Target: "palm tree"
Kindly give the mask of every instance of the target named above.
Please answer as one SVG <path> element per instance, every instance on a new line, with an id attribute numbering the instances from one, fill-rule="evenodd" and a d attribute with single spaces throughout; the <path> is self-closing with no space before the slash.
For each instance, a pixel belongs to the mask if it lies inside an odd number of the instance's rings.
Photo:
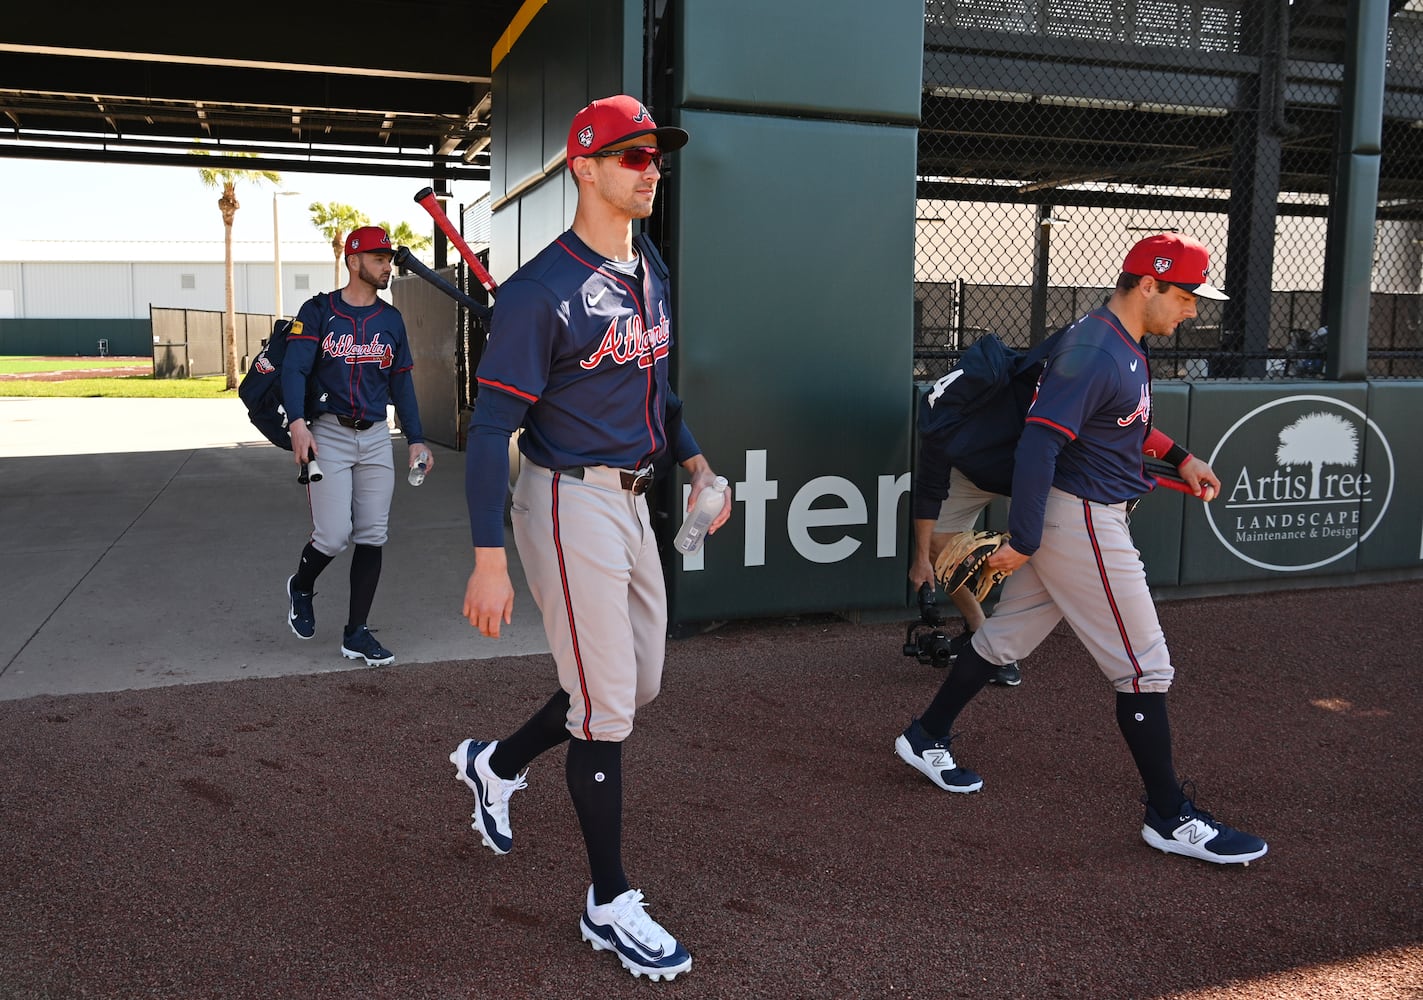
<path id="1" fill-rule="evenodd" d="M 1301 417 L 1283 429 L 1279 434 L 1276 461 L 1280 465 L 1308 465 L 1311 469 L 1310 499 L 1320 499 L 1321 468 L 1327 464 L 1354 466 L 1359 462 L 1359 447 L 1357 430 L 1351 422 L 1340 415 L 1317 412 Z"/>
<path id="2" fill-rule="evenodd" d="M 239 375 L 235 328 L 235 286 L 232 247 L 232 235 L 235 213 L 240 207 L 236 194 L 236 186 L 241 181 L 261 182 L 265 180 L 277 185 L 281 183 L 281 176 L 278 172 L 262 170 L 240 170 L 232 168 L 199 168 L 200 178 L 206 186 L 221 189 L 222 193 L 218 201 L 224 224 L 225 282 L 225 309 L 223 338 L 225 358 L 226 388 L 233 391 L 237 388 Z M 191 150 L 192 155 L 209 155 L 210 149 L 199 148 Z M 255 157 L 257 153 L 225 153 L 229 156 Z"/>
<path id="3" fill-rule="evenodd" d="M 334 255 L 333 278 L 333 289 L 341 287 L 341 276 L 340 269 L 346 234 L 369 223 L 369 217 L 351 206 L 334 202 L 327 203 L 313 202 L 309 207 L 313 223 L 330 242 Z"/>
<path id="4" fill-rule="evenodd" d="M 418 253 L 432 246 L 433 242 L 431 237 L 416 233 L 407 221 L 402 221 L 394 226 L 382 220 L 379 224 L 389 235 L 392 245 L 397 246 L 405 246 L 413 253 Z"/>

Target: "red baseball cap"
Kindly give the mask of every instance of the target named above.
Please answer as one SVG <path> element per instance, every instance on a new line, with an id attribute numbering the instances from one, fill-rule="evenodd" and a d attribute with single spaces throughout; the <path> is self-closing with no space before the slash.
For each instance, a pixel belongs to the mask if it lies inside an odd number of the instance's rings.
<path id="1" fill-rule="evenodd" d="M 364 226 L 353 231 L 346 237 L 344 252 L 345 256 L 369 252 L 386 252 L 394 254 L 395 250 L 391 243 L 389 236 L 383 228 L 375 226 Z"/>
<path id="2" fill-rule="evenodd" d="M 1202 297 L 1219 300 L 1228 300 L 1228 296 L 1207 281 L 1209 254 L 1204 245 L 1189 237 L 1172 233 L 1149 236 L 1135 244 L 1127 255 L 1121 271 L 1129 274 L 1154 277 L 1177 285 Z"/>
<path id="3" fill-rule="evenodd" d="M 678 127 L 658 127 L 646 108 L 635 98 L 625 95 L 619 95 L 594 101 L 574 115 L 567 140 L 567 159 L 571 162 L 576 157 L 589 155 L 605 148 L 642 135 L 657 136 L 659 148 L 668 152 L 682 147 L 689 141 L 689 133 Z"/>

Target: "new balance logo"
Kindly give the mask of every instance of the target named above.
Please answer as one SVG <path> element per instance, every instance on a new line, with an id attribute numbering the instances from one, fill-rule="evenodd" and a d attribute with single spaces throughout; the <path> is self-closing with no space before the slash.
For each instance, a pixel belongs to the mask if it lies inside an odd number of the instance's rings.
<path id="1" fill-rule="evenodd" d="M 946 750 L 929 749 L 922 754 L 924 760 L 932 767 L 938 770 L 953 770 L 956 766 L 951 753 Z"/>
<path id="2" fill-rule="evenodd" d="M 1199 820 L 1193 820 L 1176 829 L 1173 835 L 1174 839 L 1186 842 L 1194 846 L 1201 844 L 1215 836 L 1217 832 L 1213 827 Z"/>

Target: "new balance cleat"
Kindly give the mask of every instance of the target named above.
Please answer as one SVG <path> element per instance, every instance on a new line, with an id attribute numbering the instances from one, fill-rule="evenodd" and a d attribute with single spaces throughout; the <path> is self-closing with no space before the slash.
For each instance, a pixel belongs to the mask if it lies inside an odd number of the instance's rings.
<path id="1" fill-rule="evenodd" d="M 659 924 L 647 915 L 642 891 L 629 889 L 604 906 L 595 905 L 593 889 L 590 885 L 584 914 L 580 922 L 581 936 L 597 951 L 609 950 L 614 952 L 623 966 L 636 977 L 646 975 L 653 981 L 673 979 L 691 968 L 692 958 L 686 949 Z"/>
<path id="2" fill-rule="evenodd" d="M 935 739 L 925 732 L 917 719 L 896 739 L 895 750 L 900 758 L 918 770 L 943 790 L 958 793 L 971 793 L 981 789 L 984 780 L 974 771 L 957 765 L 950 751 L 951 737 Z"/>
<path id="3" fill-rule="evenodd" d="M 1018 662 L 1014 661 L 1007 664 L 997 667 L 989 682 L 1005 686 L 1017 686 L 1021 684 L 1022 677 Z"/>
<path id="4" fill-rule="evenodd" d="M 379 643 L 366 625 L 361 625 L 352 631 L 345 633 L 341 648 L 342 655 L 349 659 L 363 659 L 367 665 L 374 666 L 391 664 L 395 658 L 394 654 Z"/>
<path id="5" fill-rule="evenodd" d="M 1177 815 L 1162 818 L 1148 803 L 1141 833 L 1146 843 L 1164 852 L 1186 856 L 1218 864 L 1246 864 L 1265 855 L 1268 849 L 1266 841 L 1218 822 L 1210 813 L 1198 809 L 1190 799 L 1185 799 Z"/>
<path id="6" fill-rule="evenodd" d="M 457 779 L 466 784 L 476 795 L 477 807 L 473 814 L 472 828 L 479 833 L 485 845 L 499 855 L 508 853 L 513 845 L 508 803 L 514 792 L 527 787 L 526 770 L 512 779 L 499 778 L 489 767 L 489 760 L 498 741 L 478 741 L 466 738 L 448 758 L 457 767 Z"/>
<path id="7" fill-rule="evenodd" d="M 313 601 L 314 592 L 302 592 L 294 589 L 294 574 L 287 582 L 287 592 L 289 603 L 288 623 L 294 633 L 304 639 L 313 638 L 315 631 L 315 625 Z"/>

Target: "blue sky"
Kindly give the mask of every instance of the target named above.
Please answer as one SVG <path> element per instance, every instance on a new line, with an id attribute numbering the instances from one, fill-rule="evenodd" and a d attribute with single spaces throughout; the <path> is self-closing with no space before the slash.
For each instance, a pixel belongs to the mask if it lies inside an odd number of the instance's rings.
<path id="1" fill-rule="evenodd" d="M 202 184 L 197 168 L 117 165 L 0 157 L 0 238 L 15 240 L 74 240 L 160 241 L 221 240 L 223 223 L 216 203 L 219 192 Z M 373 221 L 408 222 L 415 231 L 433 235 L 433 222 L 413 198 L 426 181 L 339 175 L 283 173 L 283 188 L 301 193 L 278 199 L 279 225 L 282 242 L 322 238 L 310 222 L 307 207 L 313 201 L 347 203 L 366 213 Z M 273 187 L 243 182 L 237 192 L 241 206 L 234 221 L 234 238 L 245 241 L 272 240 Z M 447 212 L 456 220 L 459 203 L 470 204 L 483 194 L 487 185 L 457 181 Z"/>

